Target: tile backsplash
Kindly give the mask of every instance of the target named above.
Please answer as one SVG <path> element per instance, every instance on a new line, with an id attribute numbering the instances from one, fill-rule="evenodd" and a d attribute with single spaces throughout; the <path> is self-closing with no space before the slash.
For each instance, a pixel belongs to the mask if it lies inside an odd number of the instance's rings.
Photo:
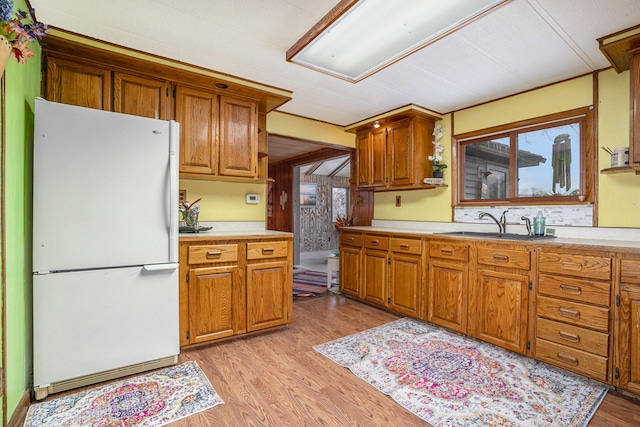
<path id="1" fill-rule="evenodd" d="M 593 227 L 593 204 L 585 204 L 583 205 L 551 205 L 529 206 L 497 206 L 475 207 L 454 207 L 454 222 L 461 223 L 484 223 L 491 222 L 491 219 L 479 219 L 480 212 L 487 212 L 499 219 L 503 212 L 507 210 L 506 219 L 508 224 L 525 224 L 521 217 L 526 216 L 532 220 L 540 210 L 546 219 L 546 226 Z"/>

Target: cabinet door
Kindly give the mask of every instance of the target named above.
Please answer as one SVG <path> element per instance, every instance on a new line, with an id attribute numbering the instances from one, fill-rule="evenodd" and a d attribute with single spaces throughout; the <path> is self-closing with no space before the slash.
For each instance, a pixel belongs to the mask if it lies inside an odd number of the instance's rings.
<path id="1" fill-rule="evenodd" d="M 475 337 L 507 349 L 524 354 L 526 349 L 527 335 L 526 331 L 528 314 L 528 276 L 519 274 L 494 271 L 486 269 L 478 269 L 477 282 L 475 292 L 475 308 L 471 314 L 474 318 Z"/>
<path id="2" fill-rule="evenodd" d="M 371 149 L 372 150 L 371 165 L 371 180 L 370 187 L 383 187 L 387 185 L 387 154 L 386 150 L 387 142 L 387 133 L 386 129 L 380 128 L 372 132 Z"/>
<path id="3" fill-rule="evenodd" d="M 167 108 L 169 89 L 169 85 L 166 81 L 125 74 L 116 72 L 114 75 L 114 111 L 122 113 L 163 120 L 168 119 Z"/>
<path id="4" fill-rule="evenodd" d="M 440 325 L 459 332 L 466 333 L 467 329 L 467 304 L 469 271 L 467 263 L 457 263 L 435 260 L 429 262 L 429 280 L 427 320 L 432 323 Z"/>
<path id="5" fill-rule="evenodd" d="M 390 299 L 391 297 L 390 307 L 391 309 L 413 317 L 423 318 L 421 306 L 422 296 L 422 257 L 402 254 L 392 253 L 390 258 L 391 260 L 389 276 Z"/>
<path id="6" fill-rule="evenodd" d="M 341 246 L 340 251 L 340 282 L 339 280 L 340 291 L 345 294 L 360 298 L 361 296 L 360 276 L 361 268 L 362 253 L 361 249 L 345 246 Z"/>
<path id="7" fill-rule="evenodd" d="M 111 73 L 109 69 L 82 64 L 79 62 L 50 57 L 47 60 L 46 92 L 47 100 L 84 107 L 111 111 L 111 94 L 112 88 Z"/>
<path id="8" fill-rule="evenodd" d="M 190 343 L 199 343 L 233 335 L 244 327 L 239 320 L 245 314 L 237 311 L 242 309 L 243 291 L 238 266 L 227 266 L 191 269 L 189 273 L 189 315 Z"/>
<path id="9" fill-rule="evenodd" d="M 289 322 L 292 299 L 292 278 L 286 261 L 271 262 L 247 265 L 247 331 L 254 331 L 285 324 Z"/>
<path id="10" fill-rule="evenodd" d="M 405 119 L 390 125 L 387 129 L 387 164 L 388 186 L 410 185 L 414 183 L 414 153 L 412 131 L 412 123 L 410 119 Z"/>
<path id="11" fill-rule="evenodd" d="M 218 98 L 215 93 L 177 86 L 175 100 L 175 120 L 180 123 L 181 140 L 180 147 L 180 172 L 204 174 L 216 174 L 216 160 L 217 156 L 216 145 L 216 140 L 218 109 Z"/>
<path id="12" fill-rule="evenodd" d="M 386 251 L 365 250 L 364 255 L 363 268 L 363 272 L 362 276 L 364 289 L 364 299 L 370 302 L 386 307 L 388 306 L 387 277 L 388 256 Z"/>
<path id="13" fill-rule="evenodd" d="M 619 377 L 617 381 L 617 385 L 622 388 L 640 395 L 640 289 L 637 290 L 629 291 L 623 290 L 620 294 L 619 323 L 619 329 L 617 355 L 617 365 Z"/>
<path id="14" fill-rule="evenodd" d="M 257 149 L 258 145 L 257 120 L 257 106 L 255 102 L 247 100 L 243 100 L 222 96 L 220 96 L 220 128 L 219 151 L 219 164 L 218 173 L 225 176 L 248 177 L 252 178 L 257 176 Z"/>
<path id="15" fill-rule="evenodd" d="M 372 136 L 370 131 L 356 133 L 356 184 L 358 188 L 366 188 L 371 185 L 372 177 L 372 164 L 373 160 L 372 141 Z"/>

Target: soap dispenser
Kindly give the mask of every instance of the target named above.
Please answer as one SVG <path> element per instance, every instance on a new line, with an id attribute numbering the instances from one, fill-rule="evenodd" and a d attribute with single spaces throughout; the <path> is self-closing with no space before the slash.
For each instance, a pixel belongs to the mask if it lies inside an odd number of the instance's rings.
<path id="1" fill-rule="evenodd" d="M 546 220 L 542 213 L 542 211 L 538 211 L 537 215 L 534 218 L 534 235 L 539 236 L 543 236 L 545 233 L 545 220 Z"/>

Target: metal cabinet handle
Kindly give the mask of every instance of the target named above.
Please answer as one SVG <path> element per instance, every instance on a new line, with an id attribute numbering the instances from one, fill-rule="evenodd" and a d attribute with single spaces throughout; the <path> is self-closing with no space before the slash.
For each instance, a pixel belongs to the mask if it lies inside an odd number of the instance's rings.
<path id="1" fill-rule="evenodd" d="M 575 319 L 579 319 L 580 317 L 580 312 L 577 310 L 571 308 L 561 307 L 560 306 L 559 311 L 561 316 L 570 318 Z"/>
<path id="2" fill-rule="evenodd" d="M 500 255 L 496 254 L 498 255 L 493 255 L 493 260 L 496 262 L 509 262 L 509 257 L 505 255 Z"/>
<path id="3" fill-rule="evenodd" d="M 213 251 L 209 251 L 206 253 L 206 257 L 207 259 L 216 258 L 220 257 L 222 252 L 219 250 L 211 250 Z"/>
<path id="4" fill-rule="evenodd" d="M 576 366 L 578 365 L 578 359 L 568 354 L 560 352 L 559 353 L 558 351 L 557 356 L 558 359 Z"/>
<path id="5" fill-rule="evenodd" d="M 560 289 L 564 292 L 568 294 L 575 295 L 581 295 L 582 291 L 581 287 L 573 285 L 567 284 L 560 284 Z"/>
<path id="6" fill-rule="evenodd" d="M 559 331 L 558 334 L 561 339 L 575 343 L 579 343 L 580 342 L 580 338 L 578 335 L 569 333 L 564 331 Z"/>

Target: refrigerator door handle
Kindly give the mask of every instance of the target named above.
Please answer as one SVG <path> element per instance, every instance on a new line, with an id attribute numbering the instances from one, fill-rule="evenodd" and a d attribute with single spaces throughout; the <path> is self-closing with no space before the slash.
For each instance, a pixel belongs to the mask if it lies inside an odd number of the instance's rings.
<path id="1" fill-rule="evenodd" d="M 142 267 L 144 271 L 152 272 L 163 271 L 169 271 L 176 270 L 180 264 L 176 263 L 168 263 L 166 264 L 157 264 L 143 265 Z"/>
<path id="2" fill-rule="evenodd" d="M 180 134 L 179 131 L 179 124 L 171 119 L 170 124 L 170 197 L 170 214 L 169 243 L 169 260 L 173 262 L 178 262 L 178 207 L 179 198 L 178 191 L 178 147 Z"/>

